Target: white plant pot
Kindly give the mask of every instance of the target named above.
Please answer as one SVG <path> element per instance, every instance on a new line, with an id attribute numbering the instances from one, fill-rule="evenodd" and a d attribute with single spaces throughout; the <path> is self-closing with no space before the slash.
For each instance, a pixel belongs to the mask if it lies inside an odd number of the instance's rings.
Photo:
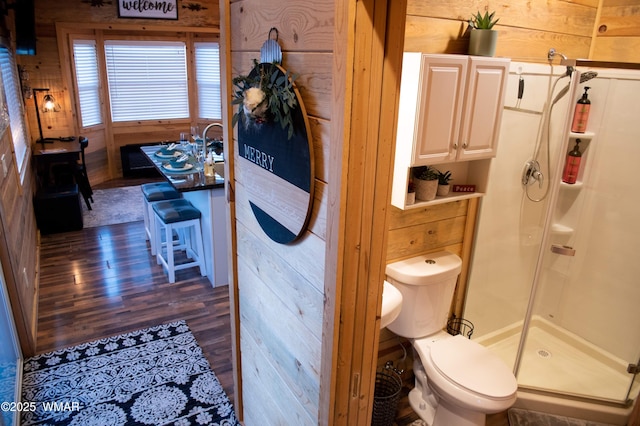
<path id="1" fill-rule="evenodd" d="M 438 180 L 426 180 L 416 179 L 414 180 L 416 198 L 417 200 L 426 201 L 430 201 L 435 199 L 437 191 L 438 185 Z"/>

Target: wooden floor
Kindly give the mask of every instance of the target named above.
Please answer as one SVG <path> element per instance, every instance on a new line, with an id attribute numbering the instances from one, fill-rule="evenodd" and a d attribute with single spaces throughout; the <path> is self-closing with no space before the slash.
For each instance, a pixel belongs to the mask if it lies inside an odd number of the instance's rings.
<path id="1" fill-rule="evenodd" d="M 42 353 L 105 337 L 182 319 L 186 321 L 228 396 L 233 400 L 233 384 L 228 286 L 213 288 L 206 277 L 201 277 L 196 268 L 178 271 L 175 284 L 169 284 L 166 275 L 151 255 L 144 237 L 144 227 L 142 221 L 92 228 L 71 232 L 42 236 L 41 243 L 39 310 L 37 352 Z M 111 186 L 127 186 L 122 182 L 113 182 Z"/>

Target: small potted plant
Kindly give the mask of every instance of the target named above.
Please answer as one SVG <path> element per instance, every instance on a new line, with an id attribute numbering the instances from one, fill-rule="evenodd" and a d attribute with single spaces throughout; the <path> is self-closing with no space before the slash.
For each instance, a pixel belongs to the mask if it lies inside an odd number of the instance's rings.
<path id="1" fill-rule="evenodd" d="M 449 194 L 450 190 L 450 186 L 449 181 L 452 179 L 450 171 L 443 172 L 437 171 L 438 175 L 438 183 L 437 196 L 445 196 Z"/>
<path id="2" fill-rule="evenodd" d="M 413 180 L 410 180 L 408 185 L 408 189 L 405 202 L 406 205 L 411 205 L 415 203 L 416 196 L 415 191 L 415 186 L 413 182 Z"/>
<path id="3" fill-rule="evenodd" d="M 494 26 L 500 19 L 494 19 L 495 11 L 490 13 L 486 10 L 483 16 L 479 11 L 468 21 L 470 30 L 469 53 L 471 55 L 484 56 L 494 56 L 497 42 L 497 31 L 493 29 Z"/>
<path id="4" fill-rule="evenodd" d="M 438 185 L 438 173 L 436 169 L 428 166 L 421 166 L 413 168 L 413 172 L 415 191 L 417 200 L 428 201 L 435 199 Z"/>

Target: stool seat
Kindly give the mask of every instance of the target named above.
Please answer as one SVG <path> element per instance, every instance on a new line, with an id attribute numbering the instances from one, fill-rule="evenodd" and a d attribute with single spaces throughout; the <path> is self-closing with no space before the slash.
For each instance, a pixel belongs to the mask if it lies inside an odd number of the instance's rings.
<path id="1" fill-rule="evenodd" d="M 201 212 L 192 205 L 188 200 L 182 199 L 162 201 L 153 204 L 152 208 L 164 223 L 172 223 L 195 219 L 199 219 L 201 216 Z"/>
<path id="2" fill-rule="evenodd" d="M 154 217 L 154 213 L 152 209 L 152 204 L 156 202 L 182 198 L 181 193 L 174 188 L 169 182 L 158 182 L 140 185 L 143 194 L 144 208 L 143 214 L 145 230 L 145 238 L 149 240 L 150 244 L 151 253 L 154 257 L 156 254 L 156 244 L 155 227 L 153 223 Z"/>
<path id="3" fill-rule="evenodd" d="M 168 182 L 160 182 L 156 183 L 152 183 L 146 184 L 141 185 L 141 189 L 144 196 L 148 202 L 162 201 L 165 200 L 181 198 L 181 194 Z"/>

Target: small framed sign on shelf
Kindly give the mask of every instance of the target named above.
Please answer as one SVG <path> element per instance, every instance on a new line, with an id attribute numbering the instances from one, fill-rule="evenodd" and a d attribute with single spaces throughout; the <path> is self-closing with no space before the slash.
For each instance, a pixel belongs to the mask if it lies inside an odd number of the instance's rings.
<path id="1" fill-rule="evenodd" d="M 118 14 L 119 18 L 161 19 L 172 20 L 178 20 L 178 11 L 177 0 L 148 1 L 146 0 L 118 0 Z"/>
<path id="2" fill-rule="evenodd" d="M 452 187 L 453 192 L 467 192 L 471 193 L 476 191 L 476 185 L 467 184 L 465 185 L 453 185 L 453 189 Z"/>

